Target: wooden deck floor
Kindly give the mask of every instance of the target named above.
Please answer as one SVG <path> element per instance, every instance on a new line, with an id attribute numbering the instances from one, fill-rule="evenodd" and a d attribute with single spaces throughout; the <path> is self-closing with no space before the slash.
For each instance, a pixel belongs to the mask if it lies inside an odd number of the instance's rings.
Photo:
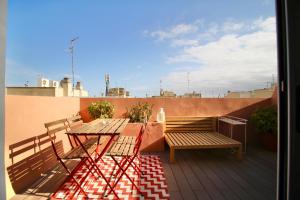
<path id="1" fill-rule="evenodd" d="M 175 200 L 180 199 L 223 200 L 234 200 L 238 199 L 249 200 L 259 199 L 266 200 L 272 200 L 276 198 L 276 154 L 262 150 L 250 148 L 243 161 L 239 161 L 223 150 L 202 151 L 204 150 L 188 150 L 176 152 L 176 163 L 171 165 L 168 161 L 168 155 L 166 152 L 160 155 L 163 162 L 164 171 L 167 178 L 167 182 L 171 198 Z"/>
<path id="2" fill-rule="evenodd" d="M 276 154 L 256 148 L 250 148 L 242 161 L 237 161 L 229 152 L 225 152 L 221 150 L 184 150 L 176 152 L 176 163 L 172 164 L 168 163 L 168 151 L 156 154 L 160 155 L 163 162 L 164 171 L 167 178 L 168 187 L 172 200 L 183 199 L 194 200 L 192 199 L 211 200 L 234 200 L 238 199 L 247 200 L 257 200 L 261 199 L 266 200 L 273 200 L 276 196 Z M 42 181 L 29 189 L 26 193 L 17 195 L 12 198 L 14 200 L 26 199 L 27 200 L 48 199 L 50 195 L 59 185 L 65 176 L 59 170 L 55 170 Z"/>

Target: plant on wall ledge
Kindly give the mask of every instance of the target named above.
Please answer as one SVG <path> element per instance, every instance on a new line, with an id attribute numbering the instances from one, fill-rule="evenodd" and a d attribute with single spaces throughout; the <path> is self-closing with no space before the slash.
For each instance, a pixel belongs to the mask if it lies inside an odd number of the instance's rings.
<path id="1" fill-rule="evenodd" d="M 130 122 L 134 123 L 135 122 L 144 122 L 145 118 L 147 119 L 145 120 L 149 120 L 152 114 L 152 107 L 154 106 L 148 103 L 140 103 L 139 101 L 139 103 L 133 106 L 129 109 L 127 107 L 127 117 L 130 118 Z"/>
<path id="2" fill-rule="evenodd" d="M 272 151 L 276 152 L 277 148 L 277 109 L 275 106 L 271 106 L 273 107 L 260 108 L 255 111 L 251 116 L 250 121 L 255 127 L 258 132 L 261 133 L 261 140 L 264 147 Z"/>
<path id="3" fill-rule="evenodd" d="M 111 103 L 106 101 L 101 101 L 103 102 L 95 102 L 91 103 L 88 107 L 88 111 L 91 116 L 93 119 L 102 118 L 112 118 L 113 116 L 114 111 L 114 107 Z"/>
<path id="4" fill-rule="evenodd" d="M 250 121 L 256 128 L 258 132 L 263 133 L 268 133 L 277 134 L 277 111 L 276 107 L 272 107 L 261 108 L 257 109 L 254 113 L 252 113 Z"/>

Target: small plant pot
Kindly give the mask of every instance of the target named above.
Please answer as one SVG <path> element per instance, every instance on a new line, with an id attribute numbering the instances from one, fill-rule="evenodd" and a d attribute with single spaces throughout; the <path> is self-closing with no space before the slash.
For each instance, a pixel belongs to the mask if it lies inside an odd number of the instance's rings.
<path id="1" fill-rule="evenodd" d="M 275 134 L 268 133 L 264 133 L 262 136 L 262 141 L 263 145 L 266 149 L 271 151 L 273 152 L 277 152 L 277 135 Z"/>

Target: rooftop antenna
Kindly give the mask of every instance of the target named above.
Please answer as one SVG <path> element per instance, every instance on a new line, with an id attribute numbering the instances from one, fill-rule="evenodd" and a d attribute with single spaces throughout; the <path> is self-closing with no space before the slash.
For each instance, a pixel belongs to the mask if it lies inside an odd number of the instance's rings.
<path id="1" fill-rule="evenodd" d="M 187 80 L 188 92 L 189 94 L 190 88 L 190 72 L 187 72 Z"/>
<path id="2" fill-rule="evenodd" d="M 105 83 L 106 85 L 105 96 L 108 96 L 109 89 L 110 77 L 108 73 L 106 74 L 105 75 Z"/>
<path id="3" fill-rule="evenodd" d="M 162 96 L 162 91 L 163 93 L 162 86 L 162 80 L 160 78 L 160 96 Z"/>
<path id="4" fill-rule="evenodd" d="M 71 54 L 71 59 L 72 75 L 72 91 L 74 97 L 74 89 L 75 85 L 74 78 L 74 45 L 75 41 L 79 39 L 79 37 L 76 37 L 70 40 L 70 45 L 69 50 Z"/>

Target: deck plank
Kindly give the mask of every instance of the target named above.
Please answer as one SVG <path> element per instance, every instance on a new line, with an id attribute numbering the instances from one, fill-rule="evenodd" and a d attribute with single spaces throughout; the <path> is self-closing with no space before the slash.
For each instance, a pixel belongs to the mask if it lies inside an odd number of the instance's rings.
<path id="1" fill-rule="evenodd" d="M 211 199 L 221 200 L 225 199 L 225 198 L 216 186 L 203 171 L 203 167 L 205 167 L 197 158 L 195 159 L 194 155 L 189 154 L 185 155 L 182 155 L 183 152 L 180 152 L 180 156 L 178 156 L 178 162 L 180 159 L 180 157 L 185 156 L 187 161 L 191 167 L 195 176 L 196 176 L 201 183 L 204 187 L 206 191 L 209 195 Z"/>
<path id="2" fill-rule="evenodd" d="M 176 174 L 175 179 L 179 188 L 179 192 L 180 191 L 183 198 L 184 199 L 188 200 L 192 200 L 197 199 L 188 182 L 186 178 L 179 165 L 177 163 L 176 165 L 172 164 L 170 166 L 172 170 L 173 174 Z"/>
<path id="3" fill-rule="evenodd" d="M 202 184 L 201 183 L 194 174 L 192 169 L 186 161 L 185 157 L 184 156 L 180 163 L 179 164 L 189 183 L 195 194 L 197 198 L 197 199 L 206 200 L 210 200 L 210 196 L 209 195 Z"/>

